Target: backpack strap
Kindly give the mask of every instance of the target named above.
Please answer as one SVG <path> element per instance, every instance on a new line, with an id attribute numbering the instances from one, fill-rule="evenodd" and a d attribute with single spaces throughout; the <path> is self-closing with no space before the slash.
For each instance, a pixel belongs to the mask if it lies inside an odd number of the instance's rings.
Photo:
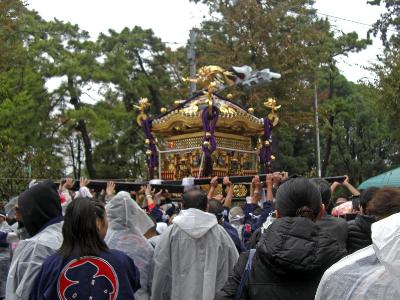
<path id="1" fill-rule="evenodd" d="M 252 269 L 252 264 L 254 256 L 256 252 L 256 249 L 251 249 L 249 252 L 248 260 L 247 261 L 243 274 L 242 274 L 238 290 L 237 291 L 235 296 L 235 300 L 240 300 L 241 296 L 242 296 L 244 287 L 248 280 Z"/>

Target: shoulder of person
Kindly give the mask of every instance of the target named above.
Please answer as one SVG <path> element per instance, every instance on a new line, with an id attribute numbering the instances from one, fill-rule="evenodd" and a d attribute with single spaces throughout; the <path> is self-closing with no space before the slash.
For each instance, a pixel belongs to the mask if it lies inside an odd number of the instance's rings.
<path id="1" fill-rule="evenodd" d="M 127 260 L 131 260 L 131 259 L 128 255 L 123 252 L 119 250 L 113 249 L 109 249 L 109 250 L 100 256 L 107 260 L 112 260 L 116 262 L 123 263 L 127 261 Z"/>
<path id="2" fill-rule="evenodd" d="M 43 241 L 39 241 L 35 239 L 29 239 L 27 240 L 23 240 L 19 242 L 14 254 L 15 257 L 18 257 L 19 260 L 24 261 L 30 260 L 34 258 L 37 260 L 45 261 L 48 257 L 56 253 L 57 249 L 61 246 L 61 242 L 58 244 L 53 242 L 49 245 Z"/>
<path id="3" fill-rule="evenodd" d="M 356 220 L 352 220 L 347 222 L 348 230 L 351 231 L 360 231 L 360 227 L 359 224 L 357 224 Z"/>

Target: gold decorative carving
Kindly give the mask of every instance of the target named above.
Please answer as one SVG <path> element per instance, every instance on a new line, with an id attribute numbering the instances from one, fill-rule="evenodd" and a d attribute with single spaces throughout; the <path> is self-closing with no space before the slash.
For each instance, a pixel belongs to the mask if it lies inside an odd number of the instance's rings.
<path id="1" fill-rule="evenodd" d="M 199 111 L 193 112 L 189 115 L 185 113 L 178 112 L 169 114 L 158 120 L 154 120 L 152 129 L 153 133 L 166 136 L 175 134 L 171 131 L 178 123 L 182 129 L 182 125 L 189 129 L 185 132 L 194 132 L 202 130 L 202 123 Z M 247 113 L 238 113 L 233 116 L 232 114 L 224 114 L 219 117 L 216 127 L 217 130 L 222 130 L 230 132 L 235 131 L 240 132 L 241 135 L 249 136 L 259 134 L 263 131 L 263 121 Z"/>
<path id="2" fill-rule="evenodd" d="M 246 197 L 248 192 L 247 188 L 246 186 L 242 184 L 237 184 L 239 185 L 234 185 L 234 196 L 237 197 Z"/>
<path id="3" fill-rule="evenodd" d="M 273 126 L 276 126 L 278 124 L 279 120 L 279 118 L 277 114 L 277 110 L 282 107 L 280 106 L 282 105 L 277 105 L 277 103 L 275 99 L 269 98 L 265 103 L 264 101 L 264 106 L 265 106 L 270 109 L 271 109 L 271 113 L 269 114 L 268 115 L 268 119 L 272 122 Z"/>
<path id="4" fill-rule="evenodd" d="M 141 98 L 138 102 L 139 105 L 134 105 L 135 108 L 139 110 L 139 113 L 136 119 L 138 125 L 140 126 L 142 125 L 142 121 L 147 120 L 148 117 L 146 113 L 145 112 L 150 106 L 149 100 L 146 98 Z"/>
<path id="5" fill-rule="evenodd" d="M 211 66 L 205 66 L 200 68 L 197 73 L 195 78 L 186 78 L 183 80 L 195 83 L 204 89 L 216 88 L 218 85 L 225 84 L 229 86 L 234 84 L 233 76 L 234 78 L 234 74 L 218 66 L 209 65 Z"/>

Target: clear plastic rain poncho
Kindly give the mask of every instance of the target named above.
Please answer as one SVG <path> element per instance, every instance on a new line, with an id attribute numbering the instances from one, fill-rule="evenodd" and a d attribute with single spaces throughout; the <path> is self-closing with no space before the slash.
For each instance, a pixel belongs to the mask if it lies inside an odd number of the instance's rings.
<path id="1" fill-rule="evenodd" d="M 372 227 L 372 238 L 373 244 L 346 257 L 341 260 L 326 271 L 319 285 L 315 299 L 322 300 L 339 300 L 350 299 L 377 300 L 381 299 L 389 300 L 400 299 L 400 212 L 373 224 Z"/>
<path id="2" fill-rule="evenodd" d="M 0 244 L 0 298 L 4 297 L 5 296 L 5 292 L 7 276 L 11 260 L 11 253 L 10 246 L 7 244 Z M 6 221 L 3 221 L 0 225 L 0 231 L 5 232 L 11 232 L 12 230 L 11 228 Z"/>
<path id="3" fill-rule="evenodd" d="M 160 237 L 155 249 L 154 260 L 155 264 L 152 291 L 152 300 L 214 300 L 215 292 L 222 288 L 238 259 L 238 253 L 232 240 L 223 227 L 218 224 L 215 215 L 204 212 L 197 209 L 187 209 L 181 211 L 179 215 L 175 217 L 173 223 Z"/>
<path id="4" fill-rule="evenodd" d="M 154 226 L 153 222 L 134 200 L 132 200 L 129 193 L 125 192 L 120 192 L 112 198 L 106 206 L 106 210 L 109 223 L 109 228 L 105 240 L 109 248 L 122 251 L 133 259 L 140 272 L 140 278 L 141 288 L 135 294 L 135 299 L 142 300 L 149 300 L 151 288 L 153 248 L 143 235 L 145 233 Z"/>
<path id="5" fill-rule="evenodd" d="M 61 246 L 63 240 L 62 231 L 63 221 L 49 226 L 33 237 L 19 242 L 18 246 L 14 253 L 7 280 L 6 293 L 6 300 L 15 300 L 13 299 L 24 300 L 29 299 L 29 295 L 31 291 L 36 276 L 39 272 L 42 264 L 47 257 L 55 253 Z"/>

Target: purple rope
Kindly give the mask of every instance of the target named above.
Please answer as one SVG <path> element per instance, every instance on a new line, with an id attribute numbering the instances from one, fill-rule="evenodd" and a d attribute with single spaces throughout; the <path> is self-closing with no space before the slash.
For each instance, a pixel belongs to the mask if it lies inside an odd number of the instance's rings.
<path id="1" fill-rule="evenodd" d="M 150 179 L 154 179 L 154 168 L 159 165 L 158 155 L 154 137 L 153 136 L 151 132 L 152 124 L 152 120 L 148 119 L 142 121 L 142 127 L 144 131 L 146 138 L 150 141 L 149 148 L 151 150 L 151 154 L 148 159 L 149 175 Z"/>
<path id="2" fill-rule="evenodd" d="M 202 122 L 204 135 L 203 142 L 208 141 L 209 143 L 209 147 L 203 144 L 202 149 L 205 157 L 204 164 L 203 172 L 204 176 L 211 176 L 212 174 L 213 168 L 212 153 L 216 150 L 217 146 L 216 140 L 214 135 L 216 124 L 218 119 L 219 111 L 217 108 L 213 106 L 211 116 L 209 116 L 208 107 L 205 107 L 202 112 Z M 207 136 L 206 133 L 210 133 L 210 136 Z"/>
<path id="3" fill-rule="evenodd" d="M 261 165 L 265 165 L 265 172 L 267 173 L 271 173 L 271 168 L 270 164 L 272 152 L 272 138 L 271 134 L 272 128 L 273 126 L 271 122 L 268 118 L 263 118 L 264 124 L 264 134 L 262 137 L 262 146 L 260 150 L 259 156 Z M 266 146 L 264 142 L 269 141 L 269 146 Z"/>

